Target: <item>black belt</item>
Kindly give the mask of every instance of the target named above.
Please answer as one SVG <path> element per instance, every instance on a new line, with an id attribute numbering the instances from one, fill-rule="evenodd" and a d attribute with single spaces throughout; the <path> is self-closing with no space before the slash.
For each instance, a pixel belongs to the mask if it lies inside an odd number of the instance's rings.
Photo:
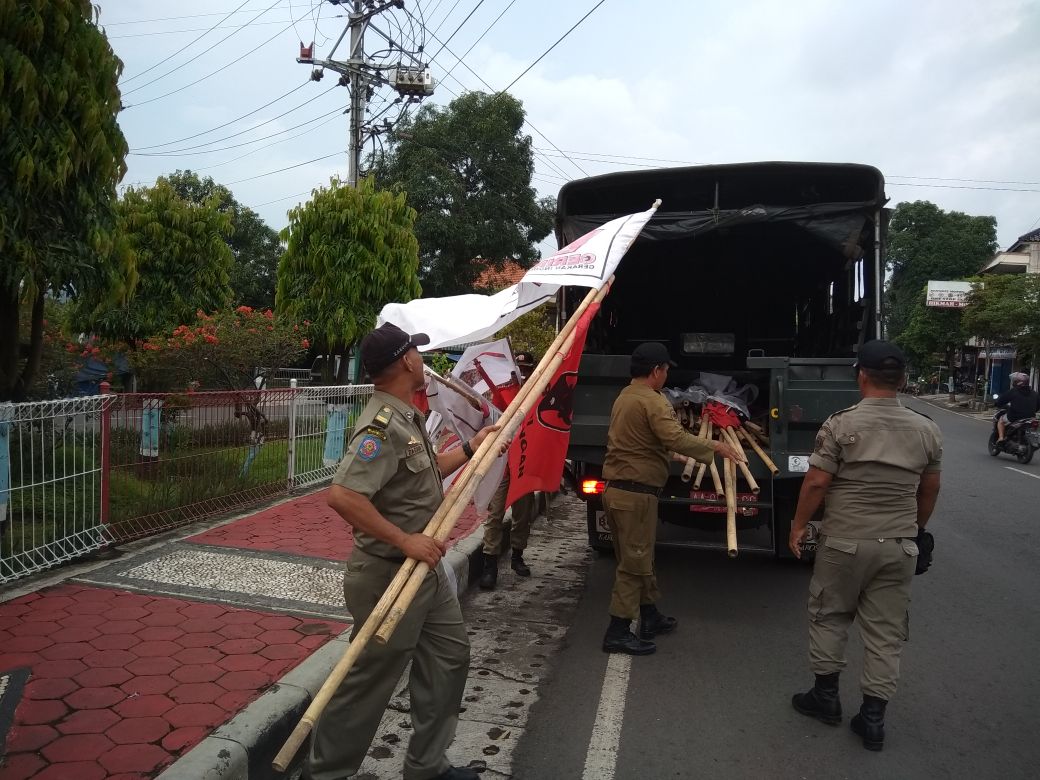
<path id="1" fill-rule="evenodd" d="M 609 480 L 606 485 L 607 488 L 614 488 L 630 492 L 649 494 L 659 497 L 663 489 L 642 483 L 632 481 L 620 480 Z"/>

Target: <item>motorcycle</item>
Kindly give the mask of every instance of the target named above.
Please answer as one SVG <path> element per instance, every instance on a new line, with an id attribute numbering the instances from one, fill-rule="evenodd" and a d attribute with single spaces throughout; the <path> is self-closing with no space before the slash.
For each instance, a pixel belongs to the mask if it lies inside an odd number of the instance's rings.
<path id="1" fill-rule="evenodd" d="M 998 434 L 997 421 L 1004 411 L 1002 410 L 993 416 L 993 426 L 988 445 L 989 454 L 995 457 L 1002 453 L 1014 455 L 1020 463 L 1026 464 L 1031 461 L 1035 450 L 1040 449 L 1040 420 L 1033 418 L 1028 418 L 1006 424 L 1004 441 L 998 441 Z"/>

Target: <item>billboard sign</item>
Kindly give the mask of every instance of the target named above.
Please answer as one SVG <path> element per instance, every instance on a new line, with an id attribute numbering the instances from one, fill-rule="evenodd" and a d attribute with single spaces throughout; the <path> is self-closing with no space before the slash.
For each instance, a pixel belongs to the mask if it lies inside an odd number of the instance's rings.
<path id="1" fill-rule="evenodd" d="M 967 306 L 967 298 L 973 286 L 970 282 L 956 281 L 929 281 L 927 285 L 926 300 L 926 305 L 930 307 L 951 308 L 963 308 Z"/>

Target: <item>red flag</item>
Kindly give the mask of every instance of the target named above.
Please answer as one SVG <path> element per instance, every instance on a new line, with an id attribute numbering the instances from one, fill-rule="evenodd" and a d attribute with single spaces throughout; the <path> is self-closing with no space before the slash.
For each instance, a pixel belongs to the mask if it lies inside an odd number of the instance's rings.
<path id="1" fill-rule="evenodd" d="M 506 505 L 511 505 L 520 497 L 535 491 L 552 492 L 558 491 L 563 472 L 571 427 L 574 391 L 577 380 L 577 371 L 590 322 L 597 312 L 600 305 L 593 303 L 576 323 L 574 342 L 571 349 L 564 358 L 539 402 L 526 416 L 510 446 L 509 456 L 510 482 Z"/>

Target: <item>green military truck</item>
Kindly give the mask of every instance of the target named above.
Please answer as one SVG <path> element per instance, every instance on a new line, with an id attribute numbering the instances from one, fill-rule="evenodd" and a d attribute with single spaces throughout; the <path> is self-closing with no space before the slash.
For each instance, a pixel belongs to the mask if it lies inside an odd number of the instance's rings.
<path id="1" fill-rule="evenodd" d="M 729 376 L 739 385 L 753 385 L 747 414 L 767 432 L 766 451 L 781 472 L 774 477 L 751 452 L 749 466 L 760 487 L 760 494 L 739 493 L 737 523 L 739 549 L 788 556 L 787 540 L 799 490 L 819 425 L 834 411 L 853 405 L 859 398 L 852 365 L 859 344 L 880 336 L 886 213 L 883 176 L 876 168 L 855 164 L 764 162 L 623 172 L 569 182 L 560 190 L 555 233 L 561 247 L 617 216 L 643 210 L 659 197 L 663 204 L 619 265 L 614 285 L 590 328 L 575 384 L 569 458 L 579 494 L 587 501 L 589 541 L 596 549 L 611 549 L 610 537 L 600 498 L 607 431 L 612 403 L 629 380 L 629 355 L 636 345 L 649 340 L 664 343 L 679 366 L 670 370 L 669 387 L 687 388 L 703 375 Z M 707 479 L 694 491 L 676 463 L 660 500 L 661 544 L 725 549 L 726 521 L 724 502 Z M 582 290 L 563 289 L 557 302 L 561 315 L 567 317 L 581 299 Z M 814 550 L 818 528 L 811 524 L 807 550 Z"/>

